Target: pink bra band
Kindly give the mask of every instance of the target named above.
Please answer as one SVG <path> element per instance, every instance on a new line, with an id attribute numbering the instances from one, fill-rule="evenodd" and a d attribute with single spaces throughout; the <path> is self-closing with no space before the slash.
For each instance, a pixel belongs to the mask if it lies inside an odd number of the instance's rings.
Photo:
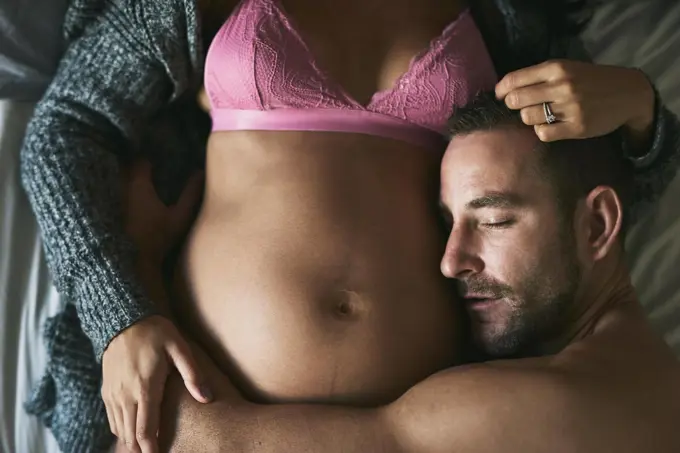
<path id="1" fill-rule="evenodd" d="M 212 110 L 213 131 L 242 130 L 307 131 L 327 131 L 364 134 L 389 138 L 407 142 L 420 146 L 437 149 L 445 145 L 445 138 L 439 133 L 410 122 L 371 111 L 356 111 L 325 109 L 289 109 L 275 110 L 248 110 L 216 109 Z"/>

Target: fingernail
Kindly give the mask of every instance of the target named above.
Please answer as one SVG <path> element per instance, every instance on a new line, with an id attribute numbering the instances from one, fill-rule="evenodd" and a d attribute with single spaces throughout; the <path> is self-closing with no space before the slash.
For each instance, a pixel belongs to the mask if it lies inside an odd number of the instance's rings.
<path id="1" fill-rule="evenodd" d="M 208 400 L 212 400 L 213 399 L 213 395 L 210 389 L 210 388 L 205 385 L 202 385 L 200 388 L 200 392 L 204 399 Z"/>

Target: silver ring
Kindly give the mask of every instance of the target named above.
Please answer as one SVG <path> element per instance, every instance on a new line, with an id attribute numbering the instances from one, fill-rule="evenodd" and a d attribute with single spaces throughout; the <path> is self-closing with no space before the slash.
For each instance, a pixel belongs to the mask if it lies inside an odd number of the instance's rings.
<path id="1" fill-rule="evenodd" d="M 547 124 L 553 124 L 557 122 L 557 119 L 550 107 L 549 103 L 545 102 L 543 104 L 543 108 L 546 121 Z"/>

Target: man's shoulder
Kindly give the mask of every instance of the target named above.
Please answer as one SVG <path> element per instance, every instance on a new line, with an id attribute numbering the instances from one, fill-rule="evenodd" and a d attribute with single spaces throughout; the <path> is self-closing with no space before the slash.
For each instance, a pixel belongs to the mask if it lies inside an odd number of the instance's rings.
<path id="1" fill-rule="evenodd" d="M 656 358 L 648 368 L 632 362 L 606 356 L 607 349 L 595 344 L 586 343 L 568 352 L 548 357 L 490 362 L 462 368 L 457 376 L 452 375 L 448 385 L 457 388 L 454 408 L 463 410 L 471 419 L 482 420 L 484 425 L 514 426 L 514 431 L 529 439 L 536 433 L 526 431 L 527 425 L 520 420 L 524 416 L 540 421 L 543 434 L 536 435 L 537 441 L 564 436 L 564 443 L 573 442 L 574 451 L 592 451 L 593 446 L 604 440 L 620 447 L 617 451 L 642 451 L 628 448 L 632 445 L 639 446 L 654 438 L 661 451 L 678 451 L 677 419 L 680 414 L 680 376 L 677 361 Z M 623 431 L 620 435 L 613 436 L 619 429 Z M 634 354 L 644 354 L 644 349 Z"/>
<path id="2" fill-rule="evenodd" d="M 657 372 L 664 370 L 669 373 L 677 372 L 679 363 L 672 350 L 654 330 L 639 306 L 623 306 L 607 315 L 586 337 L 573 342 L 557 354 L 549 358 L 547 365 L 572 373 L 597 373 L 610 376 L 614 373 L 624 373 L 629 376 L 636 371 L 642 372 L 646 370 Z"/>

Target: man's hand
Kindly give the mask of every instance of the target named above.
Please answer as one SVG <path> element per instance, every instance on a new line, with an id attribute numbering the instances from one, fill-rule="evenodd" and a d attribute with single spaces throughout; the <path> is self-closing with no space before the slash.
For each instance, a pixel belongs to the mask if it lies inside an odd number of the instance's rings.
<path id="1" fill-rule="evenodd" d="M 143 259 L 158 263 L 162 261 L 173 246 L 179 242 L 189 229 L 195 216 L 203 189 L 204 178 L 202 172 L 198 172 L 190 177 L 177 203 L 168 207 L 160 200 L 153 185 L 151 164 L 147 161 L 138 160 L 124 170 L 123 200 L 124 204 L 125 231 L 139 249 Z"/>

